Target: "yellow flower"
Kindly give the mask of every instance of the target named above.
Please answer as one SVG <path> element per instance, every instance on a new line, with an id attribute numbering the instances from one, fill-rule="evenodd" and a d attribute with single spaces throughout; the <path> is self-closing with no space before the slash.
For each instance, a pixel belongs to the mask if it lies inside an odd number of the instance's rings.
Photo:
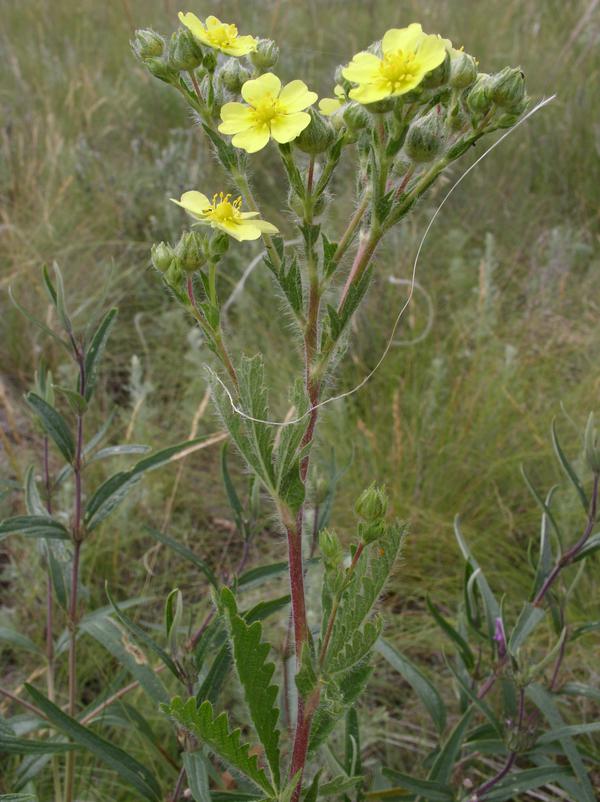
<path id="1" fill-rule="evenodd" d="M 445 58 L 446 50 L 445 40 L 436 35 L 426 35 L 419 23 L 412 23 L 407 28 L 387 30 L 382 40 L 382 59 L 370 52 L 359 52 L 342 72 L 346 79 L 359 85 L 349 92 L 350 98 L 364 104 L 376 102 L 388 97 L 405 94 L 418 86 L 427 73 L 439 66 Z"/>
<path id="2" fill-rule="evenodd" d="M 182 24 L 189 29 L 196 39 L 205 45 L 231 56 L 244 56 L 256 49 L 258 40 L 251 35 L 239 36 L 237 28 L 234 24 L 224 23 L 214 16 L 208 16 L 204 24 L 193 12 L 184 13 L 179 11 L 178 17 Z"/>
<path id="3" fill-rule="evenodd" d="M 346 96 L 343 88 L 341 85 L 337 84 L 334 88 L 335 98 L 322 98 L 319 102 L 319 111 L 326 116 L 331 116 L 337 112 L 346 102 Z"/>
<path id="4" fill-rule="evenodd" d="M 317 101 L 317 94 L 308 90 L 306 84 L 300 80 L 292 81 L 282 88 L 280 79 L 272 73 L 266 73 L 258 78 L 245 82 L 241 89 L 241 95 L 248 105 L 237 102 L 231 102 L 224 104 L 221 110 L 222 122 L 218 129 L 222 134 L 233 135 L 232 144 L 253 154 L 265 147 L 271 137 L 281 144 L 293 141 L 310 123 L 311 117 L 305 110 Z"/>
<path id="5" fill-rule="evenodd" d="M 202 224 L 221 230 L 239 241 L 258 239 L 263 234 L 275 234 L 279 233 L 277 228 L 269 222 L 257 219 L 259 212 L 241 212 L 240 209 L 242 201 L 240 196 L 232 202 L 230 201 L 231 195 L 222 193 L 213 195 L 212 203 L 204 194 L 197 191 L 184 192 L 179 201 L 171 199 L 174 203 L 182 207 Z"/>

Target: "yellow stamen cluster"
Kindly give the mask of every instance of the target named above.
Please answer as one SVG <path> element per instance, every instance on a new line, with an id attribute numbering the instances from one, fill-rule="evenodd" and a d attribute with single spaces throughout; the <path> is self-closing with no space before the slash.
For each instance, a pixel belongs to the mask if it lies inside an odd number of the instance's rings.
<path id="1" fill-rule="evenodd" d="M 238 197 L 231 202 L 232 195 L 221 192 L 214 194 L 211 203 L 206 195 L 196 191 L 184 192 L 179 201 L 171 199 L 174 203 L 181 206 L 201 224 L 221 230 L 240 241 L 257 239 L 263 234 L 278 234 L 278 229 L 269 222 L 258 219 L 259 212 L 241 212 L 242 198 Z"/>

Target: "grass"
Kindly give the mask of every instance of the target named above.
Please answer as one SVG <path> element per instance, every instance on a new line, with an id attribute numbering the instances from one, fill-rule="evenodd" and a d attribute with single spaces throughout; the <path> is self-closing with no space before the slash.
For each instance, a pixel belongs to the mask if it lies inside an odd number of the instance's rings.
<path id="1" fill-rule="evenodd" d="M 518 472 L 523 462 L 540 491 L 560 483 L 561 517 L 577 531 L 574 502 L 552 457 L 548 427 L 555 416 L 569 455 L 579 456 L 578 432 L 598 400 L 599 289 L 597 135 L 600 21 L 597 2 L 504 2 L 295 2 L 193 2 L 193 10 L 238 20 L 240 29 L 275 36 L 283 46 L 279 72 L 285 79 L 301 75 L 323 95 L 330 94 L 332 69 L 387 28 L 417 19 L 479 55 L 482 70 L 521 63 L 534 98 L 557 92 L 557 100 L 507 140 L 462 183 L 432 229 L 421 256 L 418 279 L 433 306 L 429 336 L 410 346 L 426 326 L 425 295 L 418 294 L 398 332 L 399 343 L 364 389 L 323 411 L 321 461 L 325 467 L 334 443 L 337 463 L 347 468 L 335 502 L 334 519 L 347 538 L 351 537 L 353 499 L 374 477 L 387 483 L 396 512 L 409 521 L 411 534 L 402 565 L 388 595 L 388 635 L 409 655 L 439 670 L 439 640 L 423 609 L 426 593 L 452 614 L 462 569 L 452 533 L 452 518 L 460 511 L 465 532 L 500 593 L 526 592 L 528 542 L 538 534 L 538 512 Z M 21 401 L 42 353 L 59 376 L 61 356 L 7 301 L 9 284 L 23 304 L 44 317 L 48 311 L 39 280 L 40 264 L 58 261 L 63 270 L 77 321 L 87 322 L 106 304 L 118 305 L 121 313 L 105 368 L 97 420 L 113 411 L 112 442 L 173 443 L 188 436 L 195 415 L 199 434 L 219 429 L 210 409 L 202 410 L 204 350 L 148 268 L 151 243 L 179 236 L 184 217 L 167 199 L 190 187 L 219 186 L 218 169 L 177 98 L 138 67 L 127 46 L 133 27 L 152 26 L 165 33 L 175 26 L 177 6 L 172 0 L 53 1 L 51 14 L 43 0 L 3 3 L 0 166 L 2 405 L 4 477 L 17 481 L 40 454 L 40 438 L 32 431 Z M 197 576 L 166 550 L 155 551 L 141 524 L 159 521 L 174 535 L 217 563 L 223 557 L 229 513 L 218 474 L 218 446 L 198 452 L 176 468 L 151 476 L 111 526 L 102 529 L 89 545 L 82 571 L 90 609 L 105 602 L 105 578 L 119 599 L 145 590 L 161 599 L 177 582 L 196 621 L 207 601 Z M 438 190 L 382 249 L 377 261 L 377 279 L 355 330 L 335 391 L 353 388 L 379 360 L 404 293 L 389 277 L 408 277 L 419 239 L 446 186 Z M 275 321 L 263 301 L 270 279 L 259 266 L 229 316 L 235 349 L 266 350 L 275 389 L 283 388 L 294 363 L 280 360 L 286 321 Z M 0 621 L 11 622 L 41 644 L 42 573 L 28 546 L 16 540 L 3 542 Z M 398 681 L 379 669 L 372 693 L 373 723 L 365 738 L 368 746 L 378 734 L 378 720 L 394 745 L 421 714 L 407 694 L 393 717 L 383 714 L 383 703 Z M 292 234 L 280 194 L 281 179 L 264 152 L 255 159 L 256 194 L 273 199 L 264 214 Z M 112 675 L 105 653 L 91 644 L 83 661 L 82 693 L 92 693 Z M 574 594 L 571 618 L 600 618 L 593 580 L 587 579 Z M 591 636 L 578 641 L 577 676 L 597 677 L 598 644 Z M 112 777 L 90 772 L 86 798 L 127 798 Z M 353 205 L 346 175 L 338 180 L 331 226 L 339 231 Z M 222 293 L 234 285 L 254 251 L 231 250 L 230 271 L 220 277 Z M 4 682 L 14 686 L 32 676 L 14 653 L 8 651 Z M 261 559 L 283 559 L 283 542 L 268 530 L 259 546 Z M 21 508 L 18 493 L 3 498 L 3 514 Z M 275 409 L 282 409 L 286 398 L 274 398 Z"/>

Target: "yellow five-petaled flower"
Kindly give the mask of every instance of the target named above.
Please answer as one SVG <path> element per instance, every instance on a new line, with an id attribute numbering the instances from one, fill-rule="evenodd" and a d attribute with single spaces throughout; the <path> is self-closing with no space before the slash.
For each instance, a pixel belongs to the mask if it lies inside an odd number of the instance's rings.
<path id="1" fill-rule="evenodd" d="M 229 55 L 240 57 L 256 50 L 258 40 L 250 35 L 239 36 L 236 25 L 224 23 L 214 16 L 208 16 L 204 24 L 193 12 L 179 12 L 178 17 L 182 24 L 189 29 L 196 39 L 205 45 Z"/>
<path id="2" fill-rule="evenodd" d="M 215 194 L 211 203 L 207 196 L 197 191 L 189 191 L 182 194 L 181 200 L 170 199 L 175 203 L 181 206 L 200 223 L 223 231 L 239 241 L 258 239 L 263 234 L 278 234 L 278 229 L 272 224 L 258 218 L 259 212 L 241 212 L 241 196 L 231 202 L 231 195 L 222 193 Z"/>
<path id="3" fill-rule="evenodd" d="M 446 57 L 446 45 L 440 36 L 424 34 L 420 23 L 412 23 L 405 29 L 391 29 L 386 32 L 381 42 L 382 58 L 370 52 L 361 52 L 355 55 L 350 63 L 343 71 L 343 75 L 347 80 L 359 85 L 349 91 L 349 97 L 360 103 L 367 104 L 379 101 L 388 97 L 405 94 L 419 85 L 427 73 L 439 66 Z"/>
<path id="4" fill-rule="evenodd" d="M 293 141 L 310 124 L 311 118 L 305 110 L 317 101 L 317 94 L 309 90 L 302 80 L 293 80 L 282 88 L 280 79 L 272 73 L 266 73 L 258 78 L 245 82 L 241 89 L 241 95 L 248 105 L 237 102 L 231 102 L 224 104 L 221 110 L 221 123 L 218 130 L 223 134 L 233 135 L 232 144 L 251 153 L 258 151 L 265 147 L 271 137 L 281 144 Z"/>
<path id="5" fill-rule="evenodd" d="M 341 85 L 336 84 L 334 88 L 334 98 L 322 98 L 319 102 L 319 111 L 326 116 L 331 116 L 341 109 L 346 102 L 346 95 L 344 89 Z"/>

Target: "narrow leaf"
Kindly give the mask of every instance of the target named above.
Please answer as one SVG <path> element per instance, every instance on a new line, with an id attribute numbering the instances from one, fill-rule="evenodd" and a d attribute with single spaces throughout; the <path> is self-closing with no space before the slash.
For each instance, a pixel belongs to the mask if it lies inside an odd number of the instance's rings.
<path id="1" fill-rule="evenodd" d="M 89 401 L 96 387 L 98 368 L 118 312 L 117 308 L 112 308 L 106 314 L 100 323 L 86 351 L 85 358 L 85 373 L 86 377 L 85 390 L 85 398 Z"/>
<path id="2" fill-rule="evenodd" d="M 38 538 L 61 539 L 70 539 L 70 535 L 66 528 L 61 524 L 48 516 L 34 515 L 18 516 L 6 519 L 0 523 L 0 541 L 10 534 L 20 534 L 26 537 Z"/>
<path id="3" fill-rule="evenodd" d="M 146 526 L 145 529 L 153 538 L 167 546 L 184 558 L 190 562 L 201 571 L 214 588 L 218 590 L 219 586 L 219 582 L 216 576 L 207 563 L 192 552 L 189 548 L 163 533 L 151 527 Z"/>
<path id="4" fill-rule="evenodd" d="M 26 401 L 38 418 L 45 432 L 52 438 L 59 450 L 68 462 L 72 462 L 75 455 L 75 445 L 72 433 L 62 415 L 53 407 L 33 392 L 28 392 L 25 397 Z"/>
<path id="5" fill-rule="evenodd" d="M 399 786 L 399 790 L 406 790 L 417 793 L 420 796 L 432 802 L 453 802 L 454 798 L 451 788 L 443 784 L 427 780 L 423 780 L 417 779 L 405 774 L 389 769 L 383 769 L 383 774 Z"/>
<path id="6" fill-rule="evenodd" d="M 587 513 L 589 509 L 589 502 L 585 491 L 581 481 L 563 451 L 559 441 L 556 429 L 556 421 L 553 420 L 551 428 L 552 443 L 556 454 L 562 468 L 568 478 L 576 490 L 584 510 Z"/>

